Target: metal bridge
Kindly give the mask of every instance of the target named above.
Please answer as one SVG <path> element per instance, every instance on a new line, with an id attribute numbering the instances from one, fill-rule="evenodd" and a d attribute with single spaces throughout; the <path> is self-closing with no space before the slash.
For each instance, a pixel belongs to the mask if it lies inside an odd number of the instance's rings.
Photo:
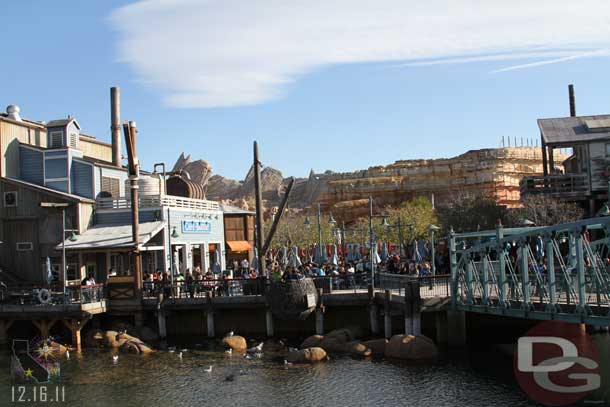
<path id="1" fill-rule="evenodd" d="M 603 326 L 610 326 L 610 266 L 607 260 L 610 255 L 610 216 L 545 227 L 505 228 L 498 224 L 496 230 L 465 233 L 449 233 L 449 244 L 451 271 L 451 305 L 456 310 L 542 320 L 557 320 Z"/>

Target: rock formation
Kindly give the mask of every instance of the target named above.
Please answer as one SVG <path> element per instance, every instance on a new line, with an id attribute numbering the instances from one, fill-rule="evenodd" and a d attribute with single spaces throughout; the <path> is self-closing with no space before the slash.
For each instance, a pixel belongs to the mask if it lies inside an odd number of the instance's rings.
<path id="1" fill-rule="evenodd" d="M 541 149 L 537 147 L 504 147 L 506 148 L 472 150 L 453 158 L 402 160 L 386 166 L 376 166 L 354 172 L 340 173 L 329 171 L 317 174 L 312 170 L 307 178 L 297 178 L 289 203 L 290 208 L 307 208 L 319 202 L 324 210 L 332 210 L 334 215 L 347 221 L 367 213 L 368 196 L 372 195 L 379 205 L 394 205 L 416 196 L 434 197 L 435 203 L 439 204 L 451 199 L 458 193 L 469 193 L 493 198 L 499 203 L 513 208 L 520 205 L 519 183 L 522 177 L 542 174 L 542 158 Z M 236 181 L 216 175 L 207 179 L 207 198 L 226 202 L 240 207 L 251 206 L 254 191 L 253 172 L 251 168 L 243 181 Z M 289 179 L 276 169 L 266 167 L 261 172 L 264 204 L 268 210 L 278 205 Z M 562 162 L 566 157 L 556 152 L 556 162 Z M 181 156 L 176 165 L 189 160 Z M 199 179 L 197 174 L 193 173 L 192 178 Z M 183 166 L 188 168 L 190 163 Z"/>
<path id="2" fill-rule="evenodd" d="M 171 172 L 181 172 L 186 175 L 189 179 L 201 185 L 205 192 L 212 172 L 212 166 L 205 160 L 201 160 L 192 161 L 191 155 L 186 156 L 182 152 Z"/>

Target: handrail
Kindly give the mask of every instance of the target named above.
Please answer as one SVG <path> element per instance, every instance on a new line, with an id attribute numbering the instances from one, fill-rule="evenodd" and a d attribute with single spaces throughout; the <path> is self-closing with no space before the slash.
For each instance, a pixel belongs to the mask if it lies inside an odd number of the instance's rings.
<path id="1" fill-rule="evenodd" d="M 143 195 L 139 196 L 138 200 L 140 208 L 147 208 L 170 207 L 190 209 L 195 209 L 215 211 L 221 210 L 219 204 L 213 201 L 161 194 L 154 194 L 150 195 Z M 96 199 L 96 209 L 100 210 L 109 209 L 131 209 L 131 201 L 130 197 L 100 197 Z"/>

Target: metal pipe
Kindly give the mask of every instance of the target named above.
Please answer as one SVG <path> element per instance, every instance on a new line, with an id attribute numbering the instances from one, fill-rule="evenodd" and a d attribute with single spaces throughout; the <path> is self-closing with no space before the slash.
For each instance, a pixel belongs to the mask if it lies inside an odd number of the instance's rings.
<path id="1" fill-rule="evenodd" d="M 317 261 L 320 265 L 323 261 L 322 248 L 322 243 L 321 222 L 321 212 L 320 205 L 318 202 L 317 207 L 317 215 L 318 237 L 318 246 Z"/>
<path id="2" fill-rule="evenodd" d="M 263 248 L 263 254 L 266 255 L 272 240 L 280 221 L 282 215 L 288 202 L 288 200 L 294 184 L 294 178 L 291 178 L 286 190 L 285 194 L 279 207 L 278 212 L 274 218 L 272 225 L 264 243 Z"/>
<path id="3" fill-rule="evenodd" d="M 256 243 L 258 254 L 258 269 L 259 275 L 264 275 L 266 272 L 266 262 L 265 255 L 263 251 L 264 236 L 263 223 L 262 191 L 261 184 L 261 175 L 258 146 L 257 142 L 255 140 L 253 144 L 254 164 L 255 197 L 256 209 L 256 227 L 257 225 L 256 233 L 257 239 Z"/>
<path id="4" fill-rule="evenodd" d="M 166 167 L 165 163 L 155 163 L 153 169 L 156 173 L 156 169 L 159 165 L 160 166 L 162 167 L 163 185 L 163 195 L 167 194 L 167 189 L 166 178 L 167 174 L 166 171 Z"/>
<path id="5" fill-rule="evenodd" d="M 373 196 L 369 195 L 369 244 L 370 248 L 369 252 L 371 271 L 371 285 L 374 290 L 374 272 L 375 260 L 373 254 L 373 222 L 372 224 L 373 216 L 373 202 L 372 197 Z"/>
<path id="6" fill-rule="evenodd" d="M 112 164 L 117 167 L 122 167 L 120 132 L 120 88 L 116 87 L 111 87 L 110 91 L 111 101 L 111 135 L 112 157 Z"/>
<path id="7" fill-rule="evenodd" d="M 570 116 L 575 118 L 576 114 L 575 97 L 574 90 L 574 86 L 573 84 L 569 84 L 569 98 Z"/>
<path id="8" fill-rule="evenodd" d="M 66 220 L 65 213 L 65 208 L 62 208 L 62 263 L 63 285 L 63 302 L 66 303 L 67 297 L 67 267 L 66 261 L 65 238 L 65 224 Z"/>
<path id="9" fill-rule="evenodd" d="M 174 296 L 173 292 L 174 292 L 174 263 L 172 243 L 171 229 L 171 225 L 170 206 L 167 209 L 167 218 L 169 246 L 170 266 L 170 284 L 171 288 L 170 297 L 173 298 Z M 205 251 L 205 248 L 202 249 Z"/>

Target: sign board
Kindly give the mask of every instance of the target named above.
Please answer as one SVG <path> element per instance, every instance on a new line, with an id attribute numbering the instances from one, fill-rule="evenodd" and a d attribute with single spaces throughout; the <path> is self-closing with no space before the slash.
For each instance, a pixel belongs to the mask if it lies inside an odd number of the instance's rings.
<path id="1" fill-rule="evenodd" d="M 204 221 L 182 220 L 182 233 L 211 233 L 212 226 L 210 222 Z"/>
<path id="2" fill-rule="evenodd" d="M 316 295 L 311 293 L 309 295 L 308 293 L 306 297 L 307 299 L 307 308 L 311 308 L 316 306 Z"/>

